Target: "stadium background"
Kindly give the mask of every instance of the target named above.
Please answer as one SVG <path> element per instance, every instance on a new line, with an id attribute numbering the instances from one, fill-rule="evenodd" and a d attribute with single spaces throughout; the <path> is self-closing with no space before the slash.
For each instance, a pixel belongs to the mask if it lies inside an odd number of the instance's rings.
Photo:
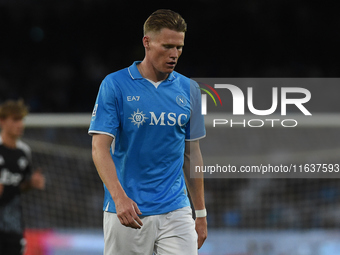
<path id="1" fill-rule="evenodd" d="M 184 17 L 188 24 L 184 51 L 176 70 L 190 77 L 339 77 L 339 33 L 340 18 L 334 2 L 308 1 L 173 1 L 167 4 L 141 1 L 76 0 L 43 1 L 23 0 L 0 0 L 0 101 L 10 98 L 24 98 L 33 114 L 45 114 L 42 119 L 56 113 L 63 113 L 72 116 L 91 113 L 100 82 L 109 73 L 130 65 L 133 61 L 143 59 L 144 51 L 141 43 L 143 23 L 150 13 L 159 8 L 168 8 L 178 12 Z M 209 237 L 200 254 L 237 254 L 276 255 L 281 254 L 313 255 L 340 254 L 338 243 L 340 192 L 340 181 L 336 179 L 206 179 L 207 206 L 209 213 Z M 25 196 L 24 210 L 30 243 L 39 246 L 40 254 L 83 254 L 87 255 L 98 254 L 96 249 L 101 247 L 102 203 L 102 185 L 92 164 L 90 152 L 90 139 L 83 124 L 75 127 L 63 126 L 44 127 L 33 123 L 27 130 L 24 138 L 32 147 L 35 166 L 42 166 L 48 179 L 46 192 L 31 192 Z M 285 137 L 280 130 L 269 131 L 245 132 L 239 129 L 222 134 L 228 136 L 230 155 L 250 154 L 254 151 L 265 154 L 277 145 L 275 138 L 281 137 L 280 144 L 288 151 L 294 150 L 308 152 L 314 148 L 329 152 L 327 157 L 319 160 L 338 162 L 340 142 L 337 136 L 338 127 L 311 128 L 300 130 Z M 338 95 L 340 88 L 334 88 L 325 102 L 310 102 L 310 107 L 319 112 L 339 113 Z M 208 134 L 214 141 L 219 132 L 208 127 Z M 208 156 L 209 150 L 202 141 L 203 156 Z"/>

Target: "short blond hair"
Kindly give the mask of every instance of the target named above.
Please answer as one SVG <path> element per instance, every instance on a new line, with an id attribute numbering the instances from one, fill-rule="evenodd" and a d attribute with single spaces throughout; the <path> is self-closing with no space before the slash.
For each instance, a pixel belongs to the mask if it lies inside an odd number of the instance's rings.
<path id="1" fill-rule="evenodd" d="M 5 119 L 9 117 L 21 118 L 25 117 L 28 113 L 28 107 L 25 105 L 23 100 L 21 99 L 17 100 L 7 100 L 1 104 L 0 105 L 0 119 Z"/>
<path id="2" fill-rule="evenodd" d="M 159 32 L 161 29 L 166 28 L 179 32 L 186 32 L 187 30 L 187 25 L 185 21 L 181 16 L 181 15 L 171 10 L 165 9 L 161 9 L 152 13 L 145 22 L 144 25 L 144 35 L 145 35 L 150 32 Z"/>

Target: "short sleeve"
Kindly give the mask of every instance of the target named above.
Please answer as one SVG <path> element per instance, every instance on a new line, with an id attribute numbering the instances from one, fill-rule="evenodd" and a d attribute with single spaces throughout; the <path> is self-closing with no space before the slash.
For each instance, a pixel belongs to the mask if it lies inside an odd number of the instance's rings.
<path id="1" fill-rule="evenodd" d="M 22 182 L 30 179 L 32 174 L 32 153 L 31 149 L 29 145 L 20 140 L 18 140 L 17 143 L 17 148 L 21 150 L 25 154 L 27 161 L 24 165 L 26 165 L 25 169 L 23 171 L 23 178 Z"/>
<path id="2" fill-rule="evenodd" d="M 102 82 L 97 96 L 94 108 L 92 114 L 91 121 L 88 133 L 91 135 L 94 134 L 106 134 L 110 136 L 115 137 L 117 133 L 117 130 L 119 126 L 119 122 L 118 99 L 115 91 L 113 82 L 107 76 Z"/>
<path id="3" fill-rule="evenodd" d="M 191 112 L 190 119 L 187 125 L 186 130 L 186 141 L 192 141 L 200 139 L 205 137 L 206 133 L 204 122 L 204 117 L 201 113 L 201 93 L 198 85 L 195 81 L 191 80 L 190 81 L 190 102 Z"/>

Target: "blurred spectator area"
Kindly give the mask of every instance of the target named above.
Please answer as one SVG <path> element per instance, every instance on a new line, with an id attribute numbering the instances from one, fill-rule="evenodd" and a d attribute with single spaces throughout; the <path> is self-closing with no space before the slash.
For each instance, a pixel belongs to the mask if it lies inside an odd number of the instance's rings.
<path id="1" fill-rule="evenodd" d="M 176 70 L 190 77 L 337 77 L 339 73 L 338 63 L 339 53 L 338 48 L 340 37 L 336 32 L 340 22 L 340 18 L 335 7 L 331 3 L 286 0 L 270 1 L 209 1 L 205 0 L 149 4 L 142 1 L 72 0 L 46 1 L 40 0 L 0 0 L 0 101 L 10 98 L 22 97 L 29 103 L 32 112 L 91 112 L 100 81 L 109 73 L 128 66 L 135 60 L 142 60 L 144 52 L 141 40 L 143 23 L 152 12 L 160 8 L 169 8 L 178 12 L 186 19 L 188 26 L 184 51 Z"/>

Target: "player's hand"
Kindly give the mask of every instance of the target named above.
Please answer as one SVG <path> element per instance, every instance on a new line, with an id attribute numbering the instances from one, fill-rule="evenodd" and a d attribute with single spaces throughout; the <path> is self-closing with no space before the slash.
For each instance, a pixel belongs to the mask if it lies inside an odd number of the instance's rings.
<path id="1" fill-rule="evenodd" d="M 45 177 L 42 173 L 42 172 L 41 168 L 37 168 L 32 174 L 30 182 L 30 186 L 33 188 L 41 190 L 45 189 Z"/>
<path id="2" fill-rule="evenodd" d="M 143 224 L 141 220 L 141 219 L 137 216 L 142 214 L 139 209 L 136 203 L 128 197 L 126 196 L 125 196 L 119 199 L 116 199 L 115 204 L 117 213 L 117 217 L 118 217 L 122 225 L 136 229 L 140 229 Z"/>
<path id="3" fill-rule="evenodd" d="M 198 235 L 198 249 L 200 249 L 207 237 L 207 222 L 206 217 L 197 217 L 195 221 L 195 228 Z"/>

